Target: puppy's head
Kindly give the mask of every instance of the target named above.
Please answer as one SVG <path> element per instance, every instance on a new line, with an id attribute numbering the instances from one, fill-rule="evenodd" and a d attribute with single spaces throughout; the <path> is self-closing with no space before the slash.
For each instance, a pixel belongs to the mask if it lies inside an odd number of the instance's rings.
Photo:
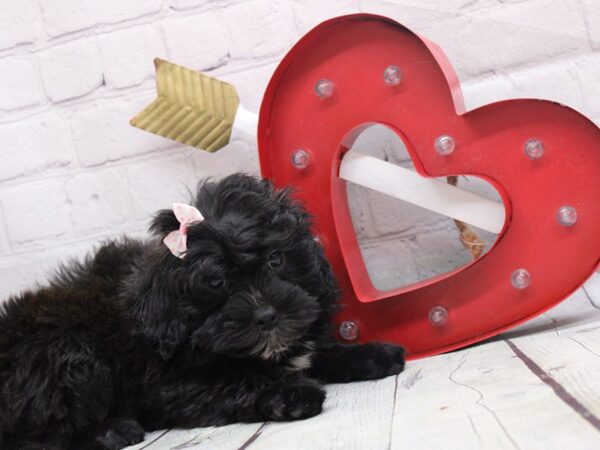
<path id="1" fill-rule="evenodd" d="M 176 348 L 186 342 L 203 351 L 240 357 L 248 356 L 276 360 L 283 357 L 287 351 L 308 338 L 317 338 L 328 329 L 328 323 L 337 290 L 331 270 L 319 246 L 311 235 L 309 214 L 291 200 L 287 191 L 274 189 L 268 181 L 261 181 L 245 175 L 237 174 L 216 182 L 203 183 L 199 186 L 195 201 L 205 220 L 190 226 L 187 239 L 187 251 L 182 259 L 173 256 L 166 247 L 160 249 L 149 264 L 154 268 L 146 281 L 146 296 L 141 300 L 138 311 L 142 332 L 157 343 L 163 357 L 168 358 Z M 156 214 L 150 230 L 161 239 L 170 232 L 179 228 L 179 223 L 171 210 L 163 210 Z"/>

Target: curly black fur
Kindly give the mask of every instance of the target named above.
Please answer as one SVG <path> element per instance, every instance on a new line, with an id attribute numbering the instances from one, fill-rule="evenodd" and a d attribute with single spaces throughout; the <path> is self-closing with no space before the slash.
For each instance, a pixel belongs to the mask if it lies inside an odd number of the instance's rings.
<path id="1" fill-rule="evenodd" d="M 182 259 L 173 256 L 162 242 L 163 236 L 180 226 L 170 209 L 157 212 L 150 228 L 154 239 L 144 242 L 125 238 L 105 243 L 84 261 L 63 266 L 47 287 L 17 295 L 0 305 L 0 448 L 94 449 L 118 449 L 143 440 L 143 431 L 171 427 L 194 427 L 269 420 L 296 420 L 319 414 L 325 395 L 321 382 L 344 382 L 384 377 L 402 371 L 404 351 L 398 346 L 377 344 L 343 345 L 333 341 L 330 322 L 339 290 L 320 246 L 312 239 L 310 216 L 283 190 L 274 190 L 270 183 L 237 173 L 219 182 L 200 183 L 194 203 L 206 220 L 189 227 L 188 251 Z"/>

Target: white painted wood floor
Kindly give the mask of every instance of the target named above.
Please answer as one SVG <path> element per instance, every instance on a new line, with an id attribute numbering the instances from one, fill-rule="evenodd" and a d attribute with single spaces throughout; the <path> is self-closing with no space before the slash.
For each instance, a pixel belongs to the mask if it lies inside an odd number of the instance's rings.
<path id="1" fill-rule="evenodd" d="M 284 450 L 354 449 L 359 450 L 378 449 L 461 449 L 600 449 L 600 274 L 596 273 L 586 284 L 563 303 L 541 316 L 484 344 L 447 354 L 411 362 L 401 375 L 378 381 L 328 386 L 324 412 L 319 416 L 300 422 L 246 424 L 212 428 L 161 431 L 148 434 L 144 442 L 128 449 Z"/>

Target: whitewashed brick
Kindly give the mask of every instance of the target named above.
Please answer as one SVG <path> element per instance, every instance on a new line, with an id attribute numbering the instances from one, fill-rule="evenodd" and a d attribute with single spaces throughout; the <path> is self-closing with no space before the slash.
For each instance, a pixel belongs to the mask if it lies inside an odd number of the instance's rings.
<path id="1" fill-rule="evenodd" d="M 304 0 L 300 2 L 291 2 L 294 15 L 295 24 L 300 32 L 305 33 L 320 23 L 324 21 L 338 16 L 356 13 L 360 12 L 359 4 L 359 0 L 340 0 L 325 2 L 321 0 Z"/>
<path id="2" fill-rule="evenodd" d="M 105 0 L 101 1 L 93 0 L 39 0 L 47 33 L 52 36 L 56 36 L 90 27 L 96 24 L 119 22 L 159 11 L 162 7 L 162 0 Z"/>
<path id="3" fill-rule="evenodd" d="M 560 60 L 556 63 L 548 63 L 530 68 L 512 71 L 506 74 L 506 78 L 511 84 L 513 88 L 513 97 L 536 98 L 552 100 L 569 106 L 576 109 L 583 110 L 584 97 L 577 79 L 577 69 L 571 60 Z M 600 73 L 597 69 L 595 73 Z"/>
<path id="4" fill-rule="evenodd" d="M 10 247 L 4 221 L 4 215 L 2 207 L 0 203 L 0 257 L 6 255 L 10 252 Z M 0 280 L 2 279 L 0 276 Z"/>
<path id="5" fill-rule="evenodd" d="M 493 73 L 485 77 L 470 78 L 467 82 L 461 84 L 465 106 L 468 112 L 478 107 L 498 101 L 514 98 L 514 88 L 503 74 Z"/>
<path id="6" fill-rule="evenodd" d="M 166 58 L 166 54 L 160 37 L 155 28 L 151 26 L 142 26 L 103 34 L 98 37 L 98 39 L 104 70 L 104 76 L 107 86 L 114 88 L 122 88 L 137 85 L 148 79 L 153 78 L 155 72 L 152 60 L 156 57 Z"/>
<path id="7" fill-rule="evenodd" d="M 470 253 L 463 245 L 459 239 L 457 230 L 452 223 L 448 221 L 447 226 L 404 239 L 393 238 L 384 240 L 364 241 L 360 243 L 360 250 L 370 278 L 373 283 L 378 289 L 385 290 L 403 287 L 421 281 L 425 281 L 434 277 L 465 266 L 472 262 Z M 487 250 L 492 246 L 495 236 L 491 236 L 488 242 Z"/>
<path id="8" fill-rule="evenodd" d="M 177 10 L 186 9 L 208 4 L 210 3 L 210 0 L 170 0 L 170 7 Z"/>
<path id="9" fill-rule="evenodd" d="M 277 66 L 277 62 L 256 67 L 253 67 L 235 72 L 223 74 L 223 75 L 215 73 L 214 76 L 230 83 L 235 86 L 241 101 L 245 108 L 258 113 L 266 87 L 271 77 Z"/>
<path id="10" fill-rule="evenodd" d="M 500 19 L 482 17 L 478 18 L 465 16 L 457 19 L 453 25 L 449 20 L 444 21 L 447 29 L 453 30 L 453 36 L 447 36 L 442 39 L 436 39 L 435 34 L 439 34 L 439 27 L 430 24 L 424 32 L 426 36 L 430 36 L 448 53 L 457 71 L 469 77 L 475 77 L 485 73 L 522 65 L 541 60 L 552 60 L 554 55 L 568 55 L 582 51 L 582 38 L 564 35 L 536 26 L 529 27 L 515 23 L 504 22 Z M 465 45 L 464 42 L 469 42 L 473 40 L 473 36 L 477 37 L 477 45 Z M 438 29 L 434 34 L 433 29 Z"/>
<path id="11" fill-rule="evenodd" d="M 551 59 L 556 55 L 568 55 L 583 51 L 588 41 L 582 34 L 583 30 L 580 8 L 569 12 L 569 5 L 556 2 L 551 3 L 557 7 L 549 9 L 546 2 L 529 1 L 524 3 L 530 13 L 519 15 L 519 5 L 508 5 L 484 9 L 476 13 L 459 15 L 454 11 L 443 7 L 401 6 L 389 0 L 373 0 L 368 3 L 368 11 L 386 15 L 439 45 L 449 58 L 462 80 L 502 69 L 530 63 L 534 61 Z M 562 25 L 545 25 L 548 21 L 547 14 L 552 15 L 552 24 L 560 23 L 564 16 L 573 21 L 571 25 L 565 26 L 567 33 L 561 33 Z"/>
<path id="12" fill-rule="evenodd" d="M 5 58 L 0 61 L 0 110 L 11 110 L 39 104 L 41 99 L 39 89 L 38 80 L 33 63 L 29 59 L 13 58 Z"/>
<path id="13" fill-rule="evenodd" d="M 427 280 L 439 275 L 464 266 L 471 262 L 470 253 L 463 246 L 455 229 L 447 228 L 402 239 L 392 238 L 388 239 L 362 242 L 360 246 L 361 253 L 369 276 L 374 285 L 379 289 L 384 290 L 401 288 L 414 283 Z"/>
<path id="14" fill-rule="evenodd" d="M 367 190 L 363 198 L 367 199 L 361 201 L 362 207 L 366 210 L 364 214 L 369 214 L 371 218 L 370 226 L 365 228 L 363 232 L 365 237 L 372 238 L 390 235 L 394 235 L 399 238 L 404 238 L 413 236 L 424 231 L 433 226 L 445 217 L 411 204 L 371 190 Z M 353 200 L 349 197 L 348 202 L 352 204 Z"/>
<path id="15" fill-rule="evenodd" d="M 47 116 L 0 127 L 0 180 L 5 180 L 54 168 L 67 166 L 71 162 L 73 153 L 71 139 L 67 123 L 57 117 Z"/>
<path id="16" fill-rule="evenodd" d="M 366 189 L 352 183 L 346 183 L 346 195 L 348 203 L 349 212 L 355 233 L 359 241 L 365 241 L 369 239 L 379 237 L 374 227 L 373 213 L 370 211 L 369 204 L 368 192 Z"/>
<path id="17" fill-rule="evenodd" d="M 591 45 L 594 50 L 599 51 L 600 49 L 600 3 L 596 0 L 580 0 L 583 8 L 583 14 L 585 19 L 587 31 Z"/>
<path id="18" fill-rule="evenodd" d="M 293 14 L 289 3 L 283 1 L 261 0 L 235 4 L 228 7 L 219 12 L 221 18 L 231 37 L 231 46 L 230 53 L 233 58 L 254 58 L 281 54 L 289 49 L 290 47 L 300 36 L 295 26 Z"/>
<path id="19" fill-rule="evenodd" d="M 237 141 L 230 144 L 216 153 L 210 153 L 199 150 L 192 151 L 190 158 L 193 164 L 193 181 L 192 186 L 195 186 L 199 180 L 210 177 L 218 179 L 236 172 L 243 172 L 255 175 L 259 174 L 257 147 L 252 147 L 241 141 Z"/>
<path id="20" fill-rule="evenodd" d="M 42 77 L 43 85 L 47 96 L 54 102 L 65 100 L 82 96 L 89 93 L 101 85 L 103 81 L 102 68 L 97 49 L 92 40 L 78 40 L 54 47 L 39 53 L 39 61 Z"/>
<path id="21" fill-rule="evenodd" d="M 377 238 L 383 234 L 391 234 L 403 232 L 409 235 L 413 232 L 414 223 L 410 217 L 405 217 L 403 223 L 396 222 L 398 218 L 394 217 L 393 227 L 381 231 L 379 213 L 384 214 L 383 225 L 387 223 L 387 215 L 392 214 L 403 216 L 402 210 L 397 210 L 403 206 L 397 200 L 351 183 L 347 183 L 347 196 L 350 213 L 356 234 L 359 239 Z M 364 130 L 356 139 L 352 145 L 352 149 L 379 159 L 399 163 L 407 168 L 412 166 L 410 159 L 403 141 L 390 129 L 382 125 L 375 125 Z M 417 214 L 421 212 L 417 210 Z"/>
<path id="22" fill-rule="evenodd" d="M 371 280 L 375 287 L 381 290 L 387 290 L 401 287 L 413 283 L 419 279 L 419 274 L 413 256 L 413 249 L 408 240 L 387 240 L 376 242 L 365 242 L 361 244 L 360 249 L 367 271 Z"/>
<path id="23" fill-rule="evenodd" d="M 579 111 L 595 122 L 595 124 L 600 128 L 600 104 L 598 100 L 600 97 L 600 53 L 594 53 L 574 61 L 576 75 L 582 90 L 583 100 L 583 104 Z"/>
<path id="24" fill-rule="evenodd" d="M 0 267 L 0 301 L 0 305 L 9 298 L 15 296 L 28 289 L 33 289 L 44 280 L 46 271 L 36 260 L 31 260 L 23 258 L 19 258 L 16 263 L 9 266 Z"/>
<path id="25" fill-rule="evenodd" d="M 198 70 L 205 70 L 219 66 L 225 61 L 228 56 L 229 37 L 217 15 L 213 12 L 207 12 L 193 16 L 173 18 L 163 22 L 162 26 L 170 59 L 174 62 Z"/>
<path id="26" fill-rule="evenodd" d="M 94 7 L 97 15 L 97 19 L 99 23 L 114 23 L 132 19 L 159 12 L 163 6 L 164 0 L 105 0 L 101 1 L 93 0 Z"/>
<path id="27" fill-rule="evenodd" d="M 132 98 L 117 99 L 108 104 L 92 104 L 90 108 L 74 112 L 71 121 L 74 142 L 78 160 L 83 166 L 92 166 L 119 159 L 149 152 L 175 145 L 175 142 L 136 128 L 129 124 L 129 120 L 139 112 L 153 100 L 155 94 L 149 93 L 143 96 Z"/>
<path id="28" fill-rule="evenodd" d="M 92 12 L 93 1 L 89 0 L 38 0 L 42 14 L 46 32 L 51 36 L 55 36 L 91 27 L 94 23 L 94 16 Z"/>
<path id="29" fill-rule="evenodd" d="M 426 280 L 438 275 L 451 271 L 464 266 L 472 262 L 472 257 L 468 249 L 466 249 L 459 238 L 458 232 L 452 221 L 449 218 L 446 222 L 446 226 L 439 230 L 431 231 L 417 235 L 410 241 L 413 249 L 412 259 L 417 269 L 419 280 Z"/>
<path id="30" fill-rule="evenodd" d="M 401 137 L 395 133 L 392 129 L 379 124 L 368 127 L 359 134 L 351 147 L 359 152 L 387 161 L 395 163 L 411 162 L 405 145 Z"/>
<path id="31" fill-rule="evenodd" d="M 120 171 L 103 170 L 103 171 L 79 174 L 66 183 L 66 192 L 70 207 L 70 215 L 74 231 L 81 232 L 103 229 L 128 221 L 131 215 L 131 203 L 129 199 L 128 188 L 124 174 Z"/>
<path id="32" fill-rule="evenodd" d="M 241 171 L 253 174 L 258 174 L 258 163 L 255 150 L 250 148 L 245 143 L 234 143 L 215 154 L 211 154 L 200 150 L 183 148 L 177 155 L 167 158 L 154 159 L 146 162 L 130 165 L 127 169 L 127 177 L 134 210 L 137 219 L 147 221 L 156 210 L 164 208 L 170 208 L 173 202 L 188 202 L 199 181 L 208 177 L 218 179 L 235 172 Z"/>
<path id="33" fill-rule="evenodd" d="M 67 201 L 64 188 L 61 182 L 54 180 L 48 180 L 35 183 L 26 184 L 4 189 L 0 194 L 0 199 L 4 212 L 4 216 L 8 235 L 11 243 L 16 246 L 30 241 L 54 238 L 68 233 L 69 227 Z"/>
<path id="34" fill-rule="evenodd" d="M 167 158 L 155 159 L 146 162 L 130 165 L 126 170 L 129 189 L 133 205 L 133 212 L 138 220 L 148 221 L 157 210 L 165 208 L 171 208 L 173 202 L 187 202 L 192 196 L 188 193 L 194 191 L 197 182 L 189 157 L 191 150 L 178 155 Z"/>
<path id="35" fill-rule="evenodd" d="M 531 1 L 529 0 L 439 0 L 429 0 L 425 2 L 421 0 L 383 0 L 388 4 L 388 8 L 393 8 L 398 12 L 404 8 L 417 7 L 423 9 L 452 12 L 455 14 L 466 14 L 495 7 L 503 7 L 504 3 L 520 1 Z M 360 0 L 360 6 L 362 11 L 367 13 L 372 12 L 370 9 L 376 3 L 372 0 Z M 390 16 L 395 13 L 392 10 Z"/>
<path id="36" fill-rule="evenodd" d="M 40 24 L 36 5 L 34 0 L 20 0 L 18 1 L 6 1 L 0 2 L 0 49 L 8 48 L 18 44 L 29 43 L 33 42 L 39 37 L 40 31 Z"/>
<path id="37" fill-rule="evenodd" d="M 449 21 L 450 17 L 457 18 L 455 10 L 451 8 L 445 9 L 442 3 L 436 0 L 435 4 L 427 3 L 416 0 L 412 1 L 394 0 L 360 0 L 360 7 L 363 12 L 385 16 L 394 20 L 415 32 L 425 29 L 432 24 L 439 23 L 440 34 L 443 34 L 443 30 L 450 30 L 454 31 L 452 27 L 447 27 L 444 21 Z M 434 40 L 432 36 L 424 35 L 424 37 Z"/>
<path id="38" fill-rule="evenodd" d="M 580 83 L 587 75 L 592 77 L 600 72 L 593 67 L 589 67 L 587 72 L 581 72 L 578 61 L 585 61 L 586 57 L 573 59 L 567 58 L 559 59 L 555 62 L 544 63 L 534 66 L 505 70 L 500 73 L 493 73 L 488 76 L 470 79 L 462 85 L 467 111 L 490 103 L 503 100 L 518 98 L 537 98 L 555 101 L 580 110 L 585 110 L 587 94 Z"/>
<path id="39" fill-rule="evenodd" d="M 551 1 L 545 0 L 528 0 L 517 3 L 501 5 L 497 3 L 495 8 L 474 11 L 472 16 L 515 25 L 526 29 L 533 28 L 547 31 L 554 36 L 554 40 L 558 40 L 562 37 L 569 36 L 581 41 L 580 44 L 585 44 L 586 36 L 586 25 L 583 10 L 580 6 L 580 0 L 555 0 Z"/>

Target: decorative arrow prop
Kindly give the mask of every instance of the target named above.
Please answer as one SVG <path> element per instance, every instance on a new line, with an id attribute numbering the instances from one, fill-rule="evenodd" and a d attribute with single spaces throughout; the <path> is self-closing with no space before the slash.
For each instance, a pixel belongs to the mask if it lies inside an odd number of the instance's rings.
<path id="1" fill-rule="evenodd" d="M 138 115 L 131 120 L 132 125 L 150 132 L 213 153 L 234 140 L 241 140 L 256 146 L 258 115 L 245 109 L 240 102 L 235 87 L 230 84 L 161 59 L 155 59 L 157 98 Z M 504 208 L 502 204 L 449 184 L 423 177 L 412 171 L 361 153 L 351 149 L 344 156 L 340 169 L 340 178 L 380 192 L 493 233 L 499 233 L 504 223 Z M 463 231 L 464 224 L 458 225 L 468 249 L 475 245 L 481 247 L 482 241 L 471 230 Z"/>
<path id="2" fill-rule="evenodd" d="M 156 72 L 157 98 L 131 121 L 132 125 L 158 135 L 210 152 L 217 151 L 230 142 L 233 122 L 241 102 L 233 85 L 158 58 L 154 60 Z"/>

